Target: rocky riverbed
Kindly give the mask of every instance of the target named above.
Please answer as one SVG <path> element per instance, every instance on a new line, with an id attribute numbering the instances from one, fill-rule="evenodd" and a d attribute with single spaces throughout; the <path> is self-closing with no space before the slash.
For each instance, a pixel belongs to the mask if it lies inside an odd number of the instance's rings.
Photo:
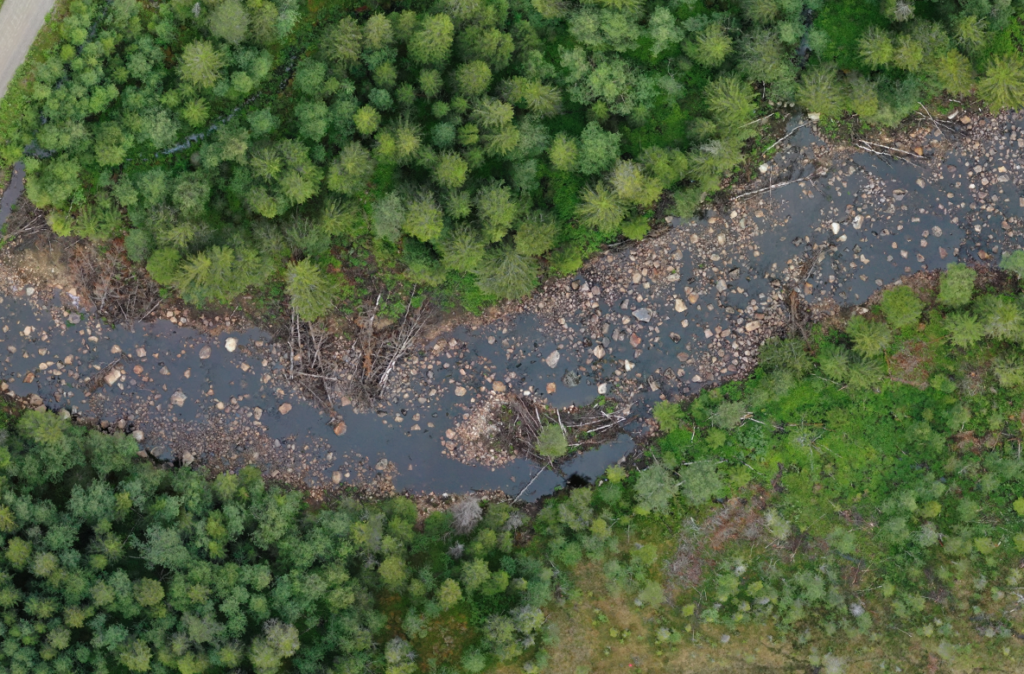
<path id="1" fill-rule="evenodd" d="M 380 495 L 395 489 L 437 494 L 499 489 L 533 499 L 561 483 L 562 477 L 506 452 L 493 442 L 493 412 L 509 394 L 538 398 L 556 407 L 592 405 L 597 399 L 630 420 L 623 429 L 638 437 L 650 430 L 649 406 L 746 373 L 756 364 L 758 346 L 769 336 L 796 329 L 805 320 L 834 319 L 868 301 L 876 291 L 913 274 L 942 268 L 954 260 L 983 265 L 1020 246 L 1024 229 L 1024 123 L 1019 113 L 992 117 L 961 113 L 941 126 L 929 125 L 866 148 L 840 148 L 819 139 L 811 122 L 793 121 L 782 150 L 726 208 L 689 221 L 672 218 L 643 242 L 609 249 L 572 277 L 551 280 L 527 300 L 433 338 L 398 363 L 385 403 L 359 415 L 344 400 L 329 414 L 306 399 L 291 378 L 288 352 L 267 335 L 229 317 L 206 322 L 184 310 L 157 311 L 148 322 L 111 328 L 83 310 L 88 303 L 56 275 L 43 283 L 16 264 L 17 246 L 7 248 L 0 272 L 0 375 L 5 393 L 115 429 L 138 433 L 143 448 L 155 455 L 229 471 L 254 462 L 270 477 L 322 490 L 349 483 Z M 624 439 L 581 456 L 561 471 L 594 476 L 632 449 Z"/>

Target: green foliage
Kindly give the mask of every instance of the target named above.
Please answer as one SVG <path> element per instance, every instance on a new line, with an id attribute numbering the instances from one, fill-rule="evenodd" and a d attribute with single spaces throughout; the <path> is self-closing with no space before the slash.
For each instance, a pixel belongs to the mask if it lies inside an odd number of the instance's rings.
<path id="1" fill-rule="evenodd" d="M 285 288 L 292 306 L 300 318 L 306 321 L 314 321 L 326 315 L 333 306 L 338 293 L 337 285 L 309 260 L 305 259 L 298 262 L 289 263 L 285 276 Z"/>
<path id="2" fill-rule="evenodd" d="M 918 297 L 914 290 L 906 286 L 900 286 L 883 292 L 880 304 L 883 313 L 887 321 L 893 328 L 902 329 L 917 326 L 919 320 L 925 305 Z"/>
<path id="3" fill-rule="evenodd" d="M 745 157 L 760 102 L 795 102 L 827 116 L 850 110 L 867 123 L 894 126 L 940 86 L 954 96 L 967 96 L 976 84 L 975 65 L 985 69 L 977 92 L 992 107 L 1021 104 L 1018 10 L 984 1 L 957 9 L 835 0 L 799 5 L 791 0 L 748 0 L 720 6 L 603 0 L 572 7 L 558 0 L 510 5 L 502 0 L 475 0 L 377 11 L 293 0 L 212 0 L 191 5 L 177 0 L 154 8 L 132 0 L 78 0 L 48 26 L 0 105 L 0 167 L 21 159 L 27 146 L 44 150 L 28 160 L 27 195 L 38 207 L 54 209 L 54 231 L 105 241 L 123 235 L 133 260 L 148 262 L 159 250 L 174 248 L 186 261 L 154 265 L 161 285 L 179 288 L 195 301 L 220 301 L 238 293 L 199 288 L 206 267 L 227 267 L 225 250 L 255 263 L 246 251 L 260 251 L 250 280 L 283 274 L 287 256 L 265 243 L 276 229 L 299 251 L 333 252 L 341 268 L 362 266 L 372 248 L 378 277 L 400 272 L 435 283 L 468 265 L 451 251 L 451 231 L 465 226 L 482 232 L 486 255 L 515 267 L 569 273 L 618 234 L 637 240 L 649 231 L 640 211 L 671 189 L 680 215 L 692 214 Z M 505 182 L 516 205 L 512 220 L 481 215 L 479 207 L 496 180 Z M 314 216 L 335 201 L 348 222 L 312 236 L 291 224 Z M 558 223 L 559 238 L 550 242 L 550 218 L 526 217 L 543 210 Z M 794 48 L 805 41 L 811 58 L 794 58 Z M 362 227 L 357 212 L 369 213 L 372 227 Z M 525 262 L 506 254 L 511 243 Z"/>
<path id="4" fill-rule="evenodd" d="M 543 426 L 539 435 L 535 451 L 542 456 L 554 458 L 558 458 L 564 455 L 568 452 L 568 447 L 566 438 L 559 426 L 551 424 Z"/>
<path id="5" fill-rule="evenodd" d="M 987 65 L 984 76 L 979 80 L 977 87 L 978 93 L 994 114 L 1004 108 L 1018 109 L 1024 106 L 1024 59 L 1018 53 L 994 56 Z"/>
<path id="6" fill-rule="evenodd" d="M 963 264 L 952 262 L 940 276 L 940 291 L 938 297 L 938 302 L 949 307 L 958 308 L 969 304 L 972 299 L 977 272 Z"/>
<path id="7" fill-rule="evenodd" d="M 892 335 L 888 325 L 882 322 L 869 321 L 860 315 L 855 315 L 848 323 L 846 328 L 854 343 L 853 350 L 863 357 L 868 358 L 878 356 L 891 346 Z"/>

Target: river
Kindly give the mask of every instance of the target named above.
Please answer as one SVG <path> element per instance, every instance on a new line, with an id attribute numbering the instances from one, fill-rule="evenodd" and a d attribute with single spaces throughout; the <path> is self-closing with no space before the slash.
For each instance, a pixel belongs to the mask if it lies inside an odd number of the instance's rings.
<path id="1" fill-rule="evenodd" d="M 865 302 L 872 293 L 910 273 L 940 268 L 955 260 L 985 264 L 1020 246 L 1024 208 L 1021 189 L 1024 130 L 1019 114 L 960 125 L 970 135 L 953 139 L 936 130 L 924 131 L 904 151 L 922 156 L 903 161 L 864 152 L 839 152 L 793 120 L 791 136 L 754 189 L 770 179 L 771 187 L 697 220 L 674 219 L 651 239 L 602 254 L 571 278 L 552 280 L 517 312 L 477 326 L 458 328 L 422 346 L 404 365 L 392 398 L 368 415 L 342 410 L 344 434 L 336 434 L 337 420 L 303 399 L 287 379 L 285 351 L 263 332 L 234 324 L 202 329 L 173 314 L 135 325 L 111 327 L 80 311 L 70 289 L 5 287 L 0 305 L 0 377 L 17 396 L 38 396 L 47 407 L 143 432 L 145 449 L 164 458 L 183 455 L 219 470 L 256 462 L 269 475 L 313 486 L 390 479 L 396 489 L 439 494 L 496 489 L 515 495 L 537 477 L 522 498 L 533 500 L 556 489 L 573 472 L 591 479 L 633 449 L 628 435 L 577 457 L 557 475 L 522 459 L 475 466 L 453 439 L 475 409 L 503 388 L 544 398 L 558 407 L 590 404 L 603 389 L 633 420 L 623 430 L 638 436 L 649 429 L 649 408 L 658 400 L 692 394 L 706 386 L 750 370 L 762 339 L 785 328 L 794 294 L 809 312 L 825 314 Z M 9 186 L 0 205 L 0 226 L 20 186 Z M 121 374 L 112 383 L 102 379 L 112 366 Z M 945 156 L 932 156 L 952 141 L 955 149 Z M 230 337 L 238 341 L 235 351 L 224 348 Z"/>

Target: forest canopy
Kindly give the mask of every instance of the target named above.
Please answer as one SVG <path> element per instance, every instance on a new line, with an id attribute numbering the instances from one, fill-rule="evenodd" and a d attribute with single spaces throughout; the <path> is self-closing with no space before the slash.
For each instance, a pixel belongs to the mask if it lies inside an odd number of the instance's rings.
<path id="1" fill-rule="evenodd" d="M 32 203 L 50 210 L 53 230 L 101 240 L 122 239 L 128 256 L 191 303 L 226 302 L 269 279 L 281 283 L 305 319 L 324 315 L 346 288 L 342 269 L 372 261 L 420 286 L 438 286 L 452 276 L 472 275 L 482 292 L 498 298 L 522 296 L 536 284 L 540 273 L 571 273 L 604 242 L 644 236 L 655 213 L 687 215 L 717 189 L 759 131 L 751 122 L 778 103 L 795 103 L 826 117 L 854 116 L 868 124 L 893 126 L 936 94 L 978 95 L 994 110 L 1024 103 L 1019 6 L 1012 2 L 763 0 L 736 2 L 609 0 L 446 0 L 363 7 L 291 0 L 177 0 L 148 4 L 133 0 L 73 0 L 51 29 L 57 40 L 29 63 L 1 105 L 0 166 L 24 158 Z"/>

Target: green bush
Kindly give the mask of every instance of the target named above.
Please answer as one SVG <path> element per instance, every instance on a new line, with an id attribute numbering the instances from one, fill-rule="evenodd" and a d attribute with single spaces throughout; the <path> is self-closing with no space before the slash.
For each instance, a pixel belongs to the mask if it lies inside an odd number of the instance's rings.
<path id="1" fill-rule="evenodd" d="M 894 328 L 899 330 L 911 327 L 917 326 L 925 305 L 918 297 L 914 290 L 906 286 L 900 286 L 884 292 L 880 303 L 881 309 L 889 324 Z"/>
<path id="2" fill-rule="evenodd" d="M 966 306 L 972 299 L 977 272 L 960 263 L 951 263 L 940 276 L 940 291 L 937 299 L 941 304 L 956 308 Z"/>
<path id="3" fill-rule="evenodd" d="M 534 449 L 541 456 L 552 458 L 558 458 L 565 455 L 568 451 L 568 444 L 564 434 L 558 425 L 549 424 L 542 427 L 541 431 L 538 437 L 537 443 Z"/>

